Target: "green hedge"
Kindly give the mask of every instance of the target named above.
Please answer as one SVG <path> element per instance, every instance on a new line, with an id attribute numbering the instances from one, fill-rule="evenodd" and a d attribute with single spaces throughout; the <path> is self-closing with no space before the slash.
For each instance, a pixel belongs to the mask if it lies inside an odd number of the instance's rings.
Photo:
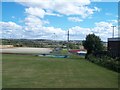
<path id="1" fill-rule="evenodd" d="M 120 66 L 120 58 L 113 59 L 113 58 L 106 56 L 99 57 L 95 57 L 95 56 L 91 54 L 87 56 L 87 60 L 89 60 L 91 62 L 99 65 L 107 68 L 115 71 L 119 72 Z"/>

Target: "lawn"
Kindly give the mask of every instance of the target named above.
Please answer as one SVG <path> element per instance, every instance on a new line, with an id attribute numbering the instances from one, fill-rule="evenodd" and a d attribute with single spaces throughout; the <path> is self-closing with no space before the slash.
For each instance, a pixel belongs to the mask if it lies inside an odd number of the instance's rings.
<path id="1" fill-rule="evenodd" d="M 79 57 L 61 58 L 53 58 L 41 57 L 25 55 L 17 55 L 3 54 L 3 77 L 3 88 L 117 88 L 118 86 L 118 73 L 115 72 L 96 65 L 92 63 L 87 61 L 83 58 Z"/>

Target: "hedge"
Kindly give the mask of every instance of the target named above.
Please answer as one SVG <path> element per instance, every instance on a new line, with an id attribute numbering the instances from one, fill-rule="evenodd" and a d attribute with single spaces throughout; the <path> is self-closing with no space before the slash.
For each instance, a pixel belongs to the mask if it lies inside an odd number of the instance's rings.
<path id="1" fill-rule="evenodd" d="M 118 72 L 119 72 L 120 66 L 120 58 L 116 58 L 114 59 L 108 56 L 97 57 L 91 54 L 90 54 L 88 55 L 87 56 L 87 60 L 91 62 L 104 67 L 115 71 Z"/>

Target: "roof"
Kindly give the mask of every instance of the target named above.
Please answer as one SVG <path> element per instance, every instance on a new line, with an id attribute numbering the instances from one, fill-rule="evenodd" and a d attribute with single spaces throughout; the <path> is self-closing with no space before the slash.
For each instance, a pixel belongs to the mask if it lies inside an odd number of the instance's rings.
<path id="1" fill-rule="evenodd" d="M 82 50 L 69 50 L 69 52 L 74 53 L 76 53 Z"/>
<path id="2" fill-rule="evenodd" d="M 78 50 L 69 50 L 70 53 L 82 53 L 86 54 L 87 52 L 88 51 Z"/>
<path id="3" fill-rule="evenodd" d="M 108 41 L 120 41 L 120 37 L 116 38 L 108 38 Z"/>

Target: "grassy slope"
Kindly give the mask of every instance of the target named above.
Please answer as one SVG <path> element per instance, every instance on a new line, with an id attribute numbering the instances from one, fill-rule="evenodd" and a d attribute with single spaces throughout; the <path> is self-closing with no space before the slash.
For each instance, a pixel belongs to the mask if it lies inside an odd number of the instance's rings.
<path id="1" fill-rule="evenodd" d="M 49 58 L 32 56 L 14 55 L 3 55 L 3 87 L 12 88 L 12 87 L 21 88 L 19 87 L 28 88 L 38 88 L 42 87 L 49 88 L 56 88 L 60 87 L 67 88 L 75 88 L 110 88 L 119 87 L 117 86 L 118 82 L 118 75 L 117 73 L 106 69 L 98 66 L 87 61 L 82 58 L 76 58 L 74 57 L 65 59 L 63 58 Z"/>

